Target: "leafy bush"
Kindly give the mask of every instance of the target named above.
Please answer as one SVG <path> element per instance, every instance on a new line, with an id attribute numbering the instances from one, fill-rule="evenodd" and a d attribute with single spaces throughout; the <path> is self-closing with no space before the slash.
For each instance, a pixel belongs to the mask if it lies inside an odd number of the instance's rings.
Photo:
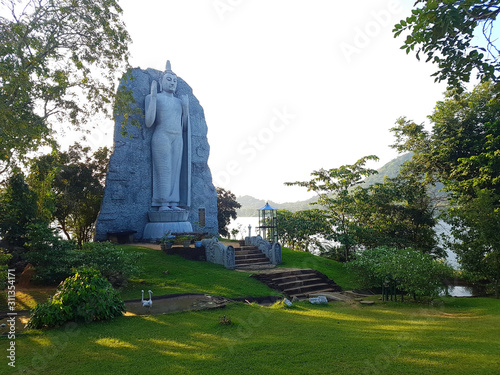
<path id="1" fill-rule="evenodd" d="M 58 284 L 73 273 L 72 269 L 80 264 L 80 256 L 76 249 L 76 243 L 62 240 L 55 234 L 55 230 L 44 224 L 31 224 L 29 228 L 27 245 L 29 250 L 27 254 L 28 261 L 34 266 L 36 272 L 33 278 L 34 281 L 45 284 Z"/>
<path id="2" fill-rule="evenodd" d="M 109 242 L 94 242 L 84 244 L 81 251 L 82 265 L 93 268 L 101 272 L 102 275 L 108 279 L 114 287 L 121 287 L 125 285 L 129 277 L 136 274 L 139 269 L 137 265 L 140 255 L 136 253 L 126 253 L 117 246 Z"/>
<path id="3" fill-rule="evenodd" d="M 356 275 L 360 287 L 366 288 L 377 287 L 381 287 L 389 275 L 398 280 L 398 288 L 414 296 L 414 298 L 424 296 L 437 296 L 444 288 L 443 280 L 453 275 L 453 269 L 443 262 L 435 259 L 431 256 L 411 249 L 399 249 L 384 247 L 380 247 L 374 249 L 366 250 L 359 254 L 354 261 L 345 265 Z"/>
<path id="4" fill-rule="evenodd" d="M 56 235 L 54 230 L 42 224 L 35 224 L 30 226 L 30 231 L 28 235 L 28 244 L 29 251 L 27 255 L 28 260 L 35 268 L 36 272 L 33 278 L 35 282 L 46 284 L 57 284 L 74 273 L 75 268 L 84 266 L 96 269 L 116 287 L 124 286 L 128 278 L 138 272 L 137 259 L 139 254 L 128 254 L 115 245 L 108 242 L 102 243 L 98 242 L 84 244 L 82 250 L 78 250 L 75 242 L 62 240 Z"/>
<path id="5" fill-rule="evenodd" d="M 111 319 L 121 315 L 125 310 L 125 306 L 119 295 L 113 288 L 109 281 L 105 278 L 96 270 L 89 268 L 82 268 L 73 276 L 68 278 L 60 285 L 59 285 L 55 294 L 47 303 L 37 305 L 32 312 L 27 328 L 39 329 L 38 328 L 59 326 L 69 321 L 80 322 L 88 322 Z"/>

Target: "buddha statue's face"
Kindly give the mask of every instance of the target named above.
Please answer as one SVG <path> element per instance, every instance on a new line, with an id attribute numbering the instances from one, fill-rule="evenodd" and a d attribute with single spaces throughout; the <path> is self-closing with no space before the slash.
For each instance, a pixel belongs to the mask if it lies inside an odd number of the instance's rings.
<path id="1" fill-rule="evenodd" d="M 162 85 L 163 91 L 170 93 L 174 93 L 176 89 L 177 83 L 177 77 L 175 74 L 167 73 L 163 75 L 162 81 Z"/>

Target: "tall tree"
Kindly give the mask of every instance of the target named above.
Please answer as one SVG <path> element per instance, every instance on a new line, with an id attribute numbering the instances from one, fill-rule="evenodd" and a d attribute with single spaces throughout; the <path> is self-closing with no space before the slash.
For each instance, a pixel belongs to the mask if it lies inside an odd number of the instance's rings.
<path id="1" fill-rule="evenodd" d="M 311 247 L 314 246 L 319 249 L 321 248 L 320 238 L 323 238 L 324 234 L 329 232 L 329 227 L 326 219 L 324 211 L 315 209 L 292 212 L 285 210 L 277 210 L 277 218 L 279 225 L 279 235 L 280 241 L 283 245 L 291 247 L 294 250 L 309 252 Z"/>
<path id="2" fill-rule="evenodd" d="M 0 4 L 0 79 L 0 173 L 28 152 L 51 140 L 53 125 L 57 122 L 69 123 L 79 128 L 97 113 L 112 115 L 117 80 L 128 67 L 128 45 L 130 38 L 121 19 L 122 10 L 116 0 L 2 0 Z"/>
<path id="3" fill-rule="evenodd" d="M 222 188 L 216 187 L 217 195 L 217 206 L 218 212 L 217 214 L 219 235 L 229 238 L 230 235 L 227 227 L 232 219 L 236 219 L 237 215 L 236 210 L 242 206 L 236 200 L 236 196 L 229 191 Z"/>
<path id="4" fill-rule="evenodd" d="M 23 246 L 25 242 L 29 224 L 36 222 L 37 205 L 36 193 L 30 189 L 24 178 L 23 174 L 19 171 L 15 171 L 8 180 L 5 188 L 0 190 L 0 236 L 10 245 L 19 246 Z"/>
<path id="5" fill-rule="evenodd" d="M 452 206 L 451 214 L 448 218 L 455 238 L 461 242 L 454 245 L 461 264 L 464 269 L 482 273 L 484 277 L 489 278 L 498 283 L 498 274 L 492 273 L 498 258 L 499 242 L 496 236 L 498 229 L 498 212 L 500 208 L 500 86 L 490 83 L 479 84 L 472 92 L 449 92 L 445 100 L 437 104 L 434 113 L 429 117 L 434 127 L 429 133 L 423 126 L 401 118 L 393 129 L 397 139 L 395 147 L 401 150 L 415 152 L 410 164 L 426 173 L 428 180 L 439 180 L 443 182 L 444 188 L 450 195 Z"/>
<path id="6" fill-rule="evenodd" d="M 38 188 L 39 211 L 42 207 L 48 212 L 51 207 L 51 218 L 57 222 L 59 228 L 68 239 L 75 239 L 80 246 L 92 238 L 94 228 L 94 224 L 98 214 L 104 192 L 104 175 L 107 168 L 109 157 L 109 152 L 108 148 L 101 148 L 91 155 L 89 148 L 84 148 L 75 143 L 67 152 L 55 152 L 32 160 L 31 164 L 30 183 Z"/>
<path id="7" fill-rule="evenodd" d="M 433 126 L 430 132 L 425 129 L 423 124 L 418 125 L 404 118 L 400 118 L 395 127 L 391 129 L 396 137 L 396 143 L 392 146 L 401 151 L 413 151 L 414 155 L 409 165 L 426 174 L 428 181 L 442 181 L 445 188 L 454 198 L 467 197 L 474 197 L 476 189 L 489 189 L 500 193 L 500 130 L 500 88 L 491 83 L 484 83 L 479 85 L 471 92 L 465 92 L 458 94 L 452 90 L 447 92 L 445 100 L 437 103 L 434 112 L 429 118 Z"/>
<path id="8" fill-rule="evenodd" d="M 489 280 L 493 283 L 496 297 L 499 298 L 500 292 L 500 196 L 486 189 L 476 191 L 476 197 L 462 202 L 458 205 L 451 208 L 448 220 L 452 225 L 453 240 L 448 244 L 456 253 L 462 268 L 477 278 Z"/>
<path id="9" fill-rule="evenodd" d="M 405 41 L 402 47 L 408 53 L 416 49 L 416 55 L 419 60 L 421 54 L 426 55 L 427 60 L 437 64 L 438 70 L 433 74 L 438 82 L 446 80 L 451 87 L 460 88 L 463 82 L 469 82 L 471 74 L 475 68 L 478 76 L 482 81 L 499 79 L 498 71 L 500 67 L 500 53 L 494 28 L 497 17 L 500 12 L 500 0 L 442 0 L 416 0 L 410 16 L 396 24 L 393 31 L 395 36 L 406 35 Z"/>
<path id="10" fill-rule="evenodd" d="M 436 201 L 429 196 L 427 184 L 417 175 L 401 175 L 392 179 L 386 178 L 383 183 L 374 184 L 365 189 L 358 188 L 353 191 L 356 203 L 356 217 L 362 230 L 358 231 L 358 240 L 365 248 L 375 248 L 379 246 L 387 246 L 402 249 L 411 248 L 418 251 L 440 257 L 445 255 L 443 250 L 439 248 L 434 228 L 437 222 L 436 215 L 437 206 Z"/>
<path id="11" fill-rule="evenodd" d="M 324 207 L 326 216 L 330 226 L 329 233 L 326 233 L 326 238 L 340 243 L 344 252 L 344 256 L 345 260 L 349 260 L 356 246 L 356 232 L 360 229 L 354 217 L 355 215 L 354 198 L 350 189 L 361 183 L 364 178 L 377 173 L 377 171 L 365 167 L 366 162 L 370 160 L 378 160 L 378 157 L 371 155 L 362 158 L 352 165 L 344 165 L 338 168 L 333 168 L 328 170 L 322 169 L 311 173 L 312 179 L 308 181 L 286 182 L 285 185 L 290 186 L 294 185 L 299 186 L 306 187 L 308 191 L 313 191 L 318 194 L 318 199 L 316 203 Z"/>

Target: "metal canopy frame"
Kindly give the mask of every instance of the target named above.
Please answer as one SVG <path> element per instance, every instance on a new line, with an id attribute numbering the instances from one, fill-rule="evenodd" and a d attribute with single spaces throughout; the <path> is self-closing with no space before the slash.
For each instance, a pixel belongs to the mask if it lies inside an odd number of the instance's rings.
<path id="1" fill-rule="evenodd" d="M 262 238 L 271 242 L 277 243 L 278 241 L 277 211 L 277 209 L 273 208 L 267 201 L 266 205 L 258 209 L 259 217 L 259 227 L 256 228 L 262 232 Z"/>

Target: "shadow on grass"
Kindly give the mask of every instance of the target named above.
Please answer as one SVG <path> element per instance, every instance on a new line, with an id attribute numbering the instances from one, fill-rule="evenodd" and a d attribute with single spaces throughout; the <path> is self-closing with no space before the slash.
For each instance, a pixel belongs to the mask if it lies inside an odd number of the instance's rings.
<path id="1" fill-rule="evenodd" d="M 78 326 L 69 331 L 63 328 L 44 332 L 34 331 L 19 339 L 17 369 L 23 369 L 30 373 L 59 374 L 102 374 L 109 373 L 132 374 L 142 373 L 189 374 L 254 374 L 261 373 L 284 374 L 369 374 L 373 373 L 398 374 L 491 374 L 498 370 L 499 360 L 498 355 L 500 313 L 492 314 L 489 306 L 500 307 L 500 302 L 493 303 L 476 300 L 480 311 L 482 304 L 488 305 L 488 314 L 479 313 L 472 307 L 467 308 L 469 316 L 464 316 L 460 319 L 451 319 L 445 314 L 461 314 L 465 308 L 405 306 L 394 307 L 388 304 L 355 308 L 339 303 L 317 306 L 302 302 L 291 308 L 281 306 L 263 307 L 253 304 L 240 303 L 232 304 L 222 311 L 207 311 L 136 317 L 123 317 L 113 321 Z M 219 325 L 219 317 L 223 314 L 231 318 L 232 325 Z"/>

